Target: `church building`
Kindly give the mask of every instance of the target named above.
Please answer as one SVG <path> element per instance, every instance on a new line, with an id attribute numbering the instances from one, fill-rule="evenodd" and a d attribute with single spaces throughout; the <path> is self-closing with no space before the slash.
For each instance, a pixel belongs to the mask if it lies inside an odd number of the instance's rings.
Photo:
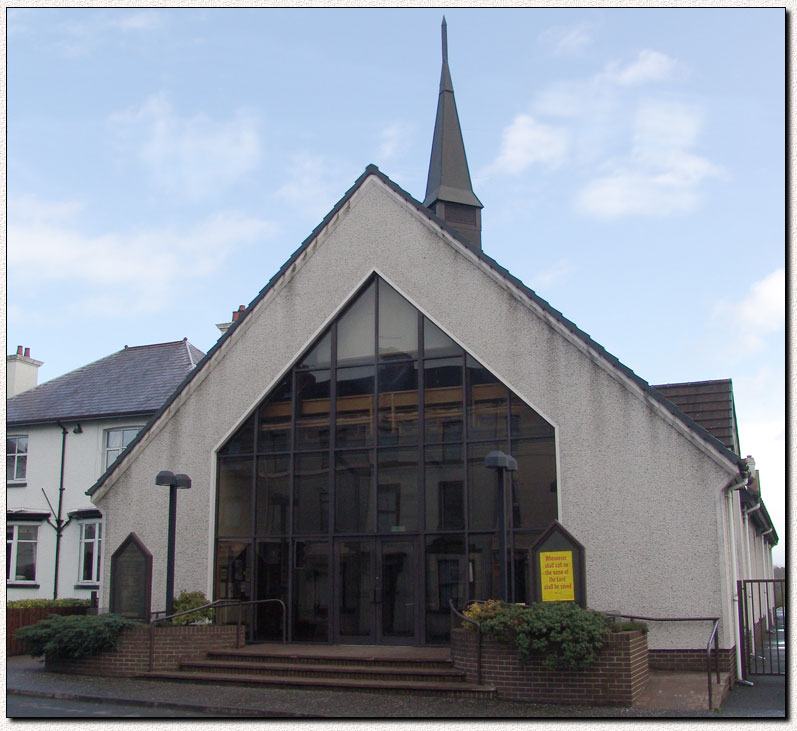
<path id="1" fill-rule="evenodd" d="M 538 572 L 531 549 L 555 520 L 583 546 L 587 606 L 596 610 L 651 617 L 720 617 L 720 646 L 730 657 L 738 643 L 736 581 L 747 576 L 772 577 L 770 547 L 778 540 L 764 508 L 747 517 L 742 508 L 760 503 L 754 462 L 739 453 L 730 381 L 651 387 L 482 250 L 481 203 L 472 188 L 448 63 L 444 25 L 442 71 L 426 195 L 420 203 L 371 164 L 249 305 L 88 494 L 105 519 L 101 607 L 112 605 L 112 554 L 133 535 L 152 554 L 151 609 L 166 606 L 168 488 L 154 484 L 160 470 L 188 474 L 193 485 L 177 494 L 175 590 L 203 591 L 210 599 L 281 599 L 286 606 L 289 642 L 437 645 L 450 641 L 450 606 L 501 596 L 501 505 L 496 472 L 484 464 L 489 452 L 500 451 L 516 460 L 505 525 L 511 550 L 512 600 L 533 602 Z M 652 650 L 705 652 L 710 623 L 652 623 L 648 640 Z M 265 603 L 248 614 L 249 641 L 281 638 L 281 611 Z M 699 404 L 707 393 L 720 405 L 711 424 Z"/>

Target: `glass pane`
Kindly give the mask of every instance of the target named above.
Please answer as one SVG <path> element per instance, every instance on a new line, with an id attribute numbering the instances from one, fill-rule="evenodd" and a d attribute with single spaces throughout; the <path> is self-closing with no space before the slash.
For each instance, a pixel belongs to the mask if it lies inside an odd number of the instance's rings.
<path id="1" fill-rule="evenodd" d="M 28 436 L 18 436 L 17 439 L 17 453 L 27 453 L 28 449 Z"/>
<path id="2" fill-rule="evenodd" d="M 443 359 L 426 361 L 424 367 L 424 395 L 425 441 L 429 443 L 445 441 L 461 441 L 463 432 L 462 358 Z"/>
<path id="3" fill-rule="evenodd" d="M 92 542 L 84 543 L 83 550 L 83 562 L 81 578 L 82 581 L 93 581 L 93 562 L 94 558 L 93 553 L 94 545 Z"/>
<path id="4" fill-rule="evenodd" d="M 295 545 L 295 560 L 293 616 L 293 641 L 308 641 L 325 642 L 328 638 L 329 581 L 328 542 L 311 542 L 297 541 Z"/>
<path id="5" fill-rule="evenodd" d="M 225 455 L 248 454 L 254 453 L 254 445 L 255 414 L 252 414 L 239 429 L 221 449 L 219 453 Z"/>
<path id="6" fill-rule="evenodd" d="M 288 519 L 290 488 L 290 457 L 286 455 L 274 457 L 262 457 L 258 459 L 258 470 L 256 488 L 256 533 L 262 535 L 279 535 L 288 533 Z"/>
<path id="7" fill-rule="evenodd" d="M 373 439 L 374 366 L 337 369 L 336 432 L 336 446 L 365 446 L 371 444 Z"/>
<path id="8" fill-rule="evenodd" d="M 491 373 L 468 355 L 466 366 L 468 382 L 468 439 L 498 439 L 507 435 L 507 395 L 508 389 Z"/>
<path id="9" fill-rule="evenodd" d="M 13 541 L 14 530 L 14 526 L 12 525 L 7 525 L 6 531 L 7 535 L 7 542 L 9 541 Z"/>
<path id="10" fill-rule="evenodd" d="M 106 453 L 106 468 L 110 466 L 118 457 L 121 453 L 121 449 L 109 449 Z"/>
<path id="11" fill-rule="evenodd" d="M 123 438 L 122 430 L 113 430 L 107 432 L 107 447 L 121 447 Z"/>
<path id="12" fill-rule="evenodd" d="M 17 441 L 17 437 L 7 437 L 6 444 L 7 442 L 6 451 L 7 455 L 12 455 L 16 453 Z"/>
<path id="13" fill-rule="evenodd" d="M 123 431 L 123 445 L 124 447 L 128 446 L 138 433 L 140 428 L 134 428 L 132 429 L 127 429 Z"/>
<path id="14" fill-rule="evenodd" d="M 380 449 L 378 453 L 377 522 L 378 532 L 395 532 L 414 531 L 419 529 L 418 512 L 418 450 L 414 448 L 405 448 L 401 449 Z"/>
<path id="15" fill-rule="evenodd" d="M 415 580 L 416 572 L 414 564 L 415 552 L 415 544 L 407 541 L 397 542 L 382 542 L 381 571 L 381 615 L 383 635 L 391 637 L 412 637 L 415 633 Z"/>
<path id="16" fill-rule="evenodd" d="M 469 445 L 468 450 L 469 510 L 470 528 L 474 530 L 496 530 L 498 526 L 498 519 L 500 507 L 498 484 L 496 475 L 497 471 L 484 466 L 485 457 L 490 451 L 499 450 L 506 452 L 506 444 L 502 442 Z"/>
<path id="17" fill-rule="evenodd" d="M 327 331 L 304 358 L 300 362 L 297 366 L 297 369 L 307 369 L 323 367 L 329 367 L 331 364 L 331 331 Z"/>
<path id="18" fill-rule="evenodd" d="M 257 543 L 256 564 L 256 599 L 280 599 L 287 604 L 288 600 L 289 544 L 288 540 Z M 256 605 L 256 626 L 255 639 L 262 641 L 267 640 L 281 640 L 283 620 L 282 608 L 276 601 Z"/>
<path id="19" fill-rule="evenodd" d="M 18 540 L 23 541 L 37 541 L 38 526 L 20 525 L 18 528 Z"/>
<path id="20" fill-rule="evenodd" d="M 431 643 L 440 642 L 448 642 L 450 638 L 450 614 L 449 599 L 453 601 L 455 607 L 461 611 L 465 599 L 466 559 L 464 538 L 460 536 L 439 536 L 426 538 L 426 640 Z"/>
<path id="21" fill-rule="evenodd" d="M 528 436 L 529 437 L 554 437 L 554 428 L 514 393 L 510 392 L 510 420 L 511 434 L 513 438 Z"/>
<path id="22" fill-rule="evenodd" d="M 317 371 L 296 373 L 296 447 L 302 449 L 327 447 L 329 443 L 330 383 L 330 370 Z"/>
<path id="23" fill-rule="evenodd" d="M 315 533 L 328 533 L 329 499 L 329 456 L 327 452 L 296 455 L 295 460 L 294 491 L 294 528 L 296 532 Z"/>
<path id="24" fill-rule="evenodd" d="M 513 507 L 515 528 L 547 528 L 551 521 L 558 518 L 557 503 L 556 460 L 554 438 L 516 440 L 512 441 L 512 455 L 518 462 L 518 471 L 512 474 L 515 482 Z"/>
<path id="25" fill-rule="evenodd" d="M 239 459 L 234 458 L 221 460 L 220 465 L 218 500 L 218 536 L 243 536 L 251 534 L 252 528 L 251 522 L 252 514 L 252 494 L 253 462 L 252 458 L 245 458 Z"/>
<path id="26" fill-rule="evenodd" d="M 437 447 L 426 447 L 425 473 L 426 530 L 460 529 L 464 527 L 464 472 L 462 448 L 461 444 L 453 444 Z"/>
<path id="27" fill-rule="evenodd" d="M 335 497 L 335 529 L 339 532 L 362 532 L 373 531 L 372 501 L 371 500 L 373 480 L 373 456 L 371 451 L 357 451 L 338 452 L 336 456 Z"/>
<path id="28" fill-rule="evenodd" d="M 26 466 L 27 456 L 18 456 L 16 466 L 16 479 L 24 479 L 26 475 Z"/>
<path id="29" fill-rule="evenodd" d="M 84 533 L 84 540 L 93 540 L 95 536 L 95 524 L 89 523 L 83 525 Z"/>
<path id="30" fill-rule="evenodd" d="M 216 568 L 216 599 L 250 599 L 251 544 L 244 542 L 219 541 L 217 545 Z M 235 623 L 237 610 L 233 608 L 226 610 L 221 608 L 216 619 L 222 622 Z"/>
<path id="31" fill-rule="evenodd" d="M 284 451 L 290 449 L 291 405 L 291 376 L 289 372 L 282 380 L 270 393 L 265 401 L 258 409 L 258 441 L 257 448 L 258 452 Z"/>
<path id="32" fill-rule="evenodd" d="M 379 366 L 379 403 L 378 422 L 379 444 L 398 444 L 417 443 L 418 435 L 418 380 L 417 361 Z"/>
<path id="33" fill-rule="evenodd" d="M 375 282 L 372 282 L 350 307 L 340 319 L 337 326 L 337 363 L 341 365 L 375 358 Z"/>
<path id="34" fill-rule="evenodd" d="M 7 456 L 6 461 L 6 465 L 7 469 L 6 471 L 7 477 L 7 481 L 12 481 L 17 478 L 15 478 L 15 457 L 11 456 Z"/>
<path id="35" fill-rule="evenodd" d="M 451 355 L 462 355 L 462 349 L 431 321 L 424 317 L 424 353 L 425 357 L 441 357 Z"/>
<path id="36" fill-rule="evenodd" d="M 409 302 L 384 281 L 379 279 L 379 338 L 378 343 L 379 357 L 384 359 L 401 358 L 417 358 L 418 346 L 418 312 Z"/>
<path id="37" fill-rule="evenodd" d="M 469 539 L 468 599 L 483 600 L 500 598 L 498 555 L 498 541 L 496 532 L 486 535 L 470 534 Z"/>
<path id="38" fill-rule="evenodd" d="M 36 553 L 36 542 L 21 542 L 17 544 L 16 580 L 35 581 Z"/>
<path id="39" fill-rule="evenodd" d="M 371 619 L 373 603 L 372 589 L 371 550 L 369 542 L 351 541 L 344 541 L 338 544 L 339 556 L 338 566 L 340 587 L 339 592 L 339 634 L 343 636 L 369 636 L 371 631 Z"/>

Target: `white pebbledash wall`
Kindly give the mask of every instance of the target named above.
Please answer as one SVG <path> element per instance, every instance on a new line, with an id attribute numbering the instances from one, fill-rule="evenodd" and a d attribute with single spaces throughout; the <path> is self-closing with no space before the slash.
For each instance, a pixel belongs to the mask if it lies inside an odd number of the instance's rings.
<path id="1" fill-rule="evenodd" d="M 93 498 L 105 515 L 104 584 L 100 603 L 107 607 L 111 554 L 132 530 L 154 555 L 152 609 L 164 608 L 168 490 L 153 483 L 158 470 L 189 473 L 194 488 L 178 492 L 175 590 L 200 590 L 212 595 L 216 451 L 374 270 L 556 427 L 560 521 L 586 547 L 588 604 L 591 608 L 660 617 L 722 616 L 721 646 L 734 645 L 729 569 L 725 550 L 727 523 L 720 492 L 734 474 L 734 468 L 690 437 L 584 347 L 568 339 L 515 289 L 423 216 L 375 176 L 370 176 L 303 255 L 249 315 Z M 710 624 L 651 627 L 650 646 L 656 648 L 703 648 L 709 636 Z"/>

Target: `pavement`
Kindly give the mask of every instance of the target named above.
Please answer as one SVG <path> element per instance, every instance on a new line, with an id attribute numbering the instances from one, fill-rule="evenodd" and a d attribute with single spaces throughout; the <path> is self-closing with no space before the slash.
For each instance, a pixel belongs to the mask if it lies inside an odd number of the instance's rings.
<path id="1" fill-rule="evenodd" d="M 769 718 L 786 716 L 786 676 L 759 678 L 753 688 L 737 684 L 727 695 L 720 709 L 711 711 L 677 699 L 690 697 L 706 679 L 704 674 L 681 674 L 681 679 L 652 674 L 644 706 L 631 708 L 539 705 L 509 701 L 336 691 L 243 687 L 102 676 L 83 676 L 45 671 L 43 661 L 26 656 L 14 656 L 6 659 L 6 687 L 8 695 L 75 700 L 142 707 L 142 715 L 153 716 L 153 708 L 174 717 L 181 708 L 187 716 L 198 712 L 222 717 L 253 718 L 313 718 L 317 719 L 366 718 L 491 718 L 613 718 L 746 717 Z"/>

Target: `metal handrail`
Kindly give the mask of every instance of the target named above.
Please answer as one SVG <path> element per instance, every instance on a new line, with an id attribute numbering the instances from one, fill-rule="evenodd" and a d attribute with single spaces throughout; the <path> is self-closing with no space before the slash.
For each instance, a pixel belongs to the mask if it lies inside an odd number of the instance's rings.
<path id="1" fill-rule="evenodd" d="M 706 648 L 706 665 L 708 685 L 708 706 L 710 711 L 712 706 L 711 658 L 711 644 L 714 643 L 715 647 L 714 659 L 717 682 L 719 684 L 720 680 L 719 661 L 719 649 L 718 630 L 720 618 L 714 617 L 695 617 L 673 618 L 658 618 L 620 613 L 607 612 L 603 612 L 604 616 L 620 617 L 645 621 L 667 622 L 702 621 L 711 621 L 713 624 L 711 633 Z"/>
<path id="2" fill-rule="evenodd" d="M 476 627 L 477 635 L 477 655 L 476 678 L 477 685 L 481 683 L 481 657 L 482 633 L 480 623 L 467 617 L 456 609 L 451 598 L 449 598 L 449 605 L 451 612 L 451 616 L 457 616 L 463 621 L 471 624 Z M 479 603 L 476 599 L 467 604 Z M 450 625 L 453 629 L 453 621 L 451 621 Z"/>
<path id="3" fill-rule="evenodd" d="M 267 599 L 243 601 L 232 599 L 222 599 L 191 609 L 165 616 L 152 618 L 149 623 L 150 629 L 149 656 L 149 669 L 153 670 L 153 663 L 154 641 L 152 629 L 156 623 L 165 621 L 211 608 L 220 608 L 232 606 L 238 606 L 236 633 L 236 649 L 243 646 L 241 639 L 242 615 L 242 608 L 249 605 L 262 604 L 270 602 L 276 602 L 280 604 L 282 609 L 282 643 L 285 644 L 287 640 L 287 606 L 281 599 L 272 598 Z M 154 612 L 153 615 L 161 613 Z"/>

